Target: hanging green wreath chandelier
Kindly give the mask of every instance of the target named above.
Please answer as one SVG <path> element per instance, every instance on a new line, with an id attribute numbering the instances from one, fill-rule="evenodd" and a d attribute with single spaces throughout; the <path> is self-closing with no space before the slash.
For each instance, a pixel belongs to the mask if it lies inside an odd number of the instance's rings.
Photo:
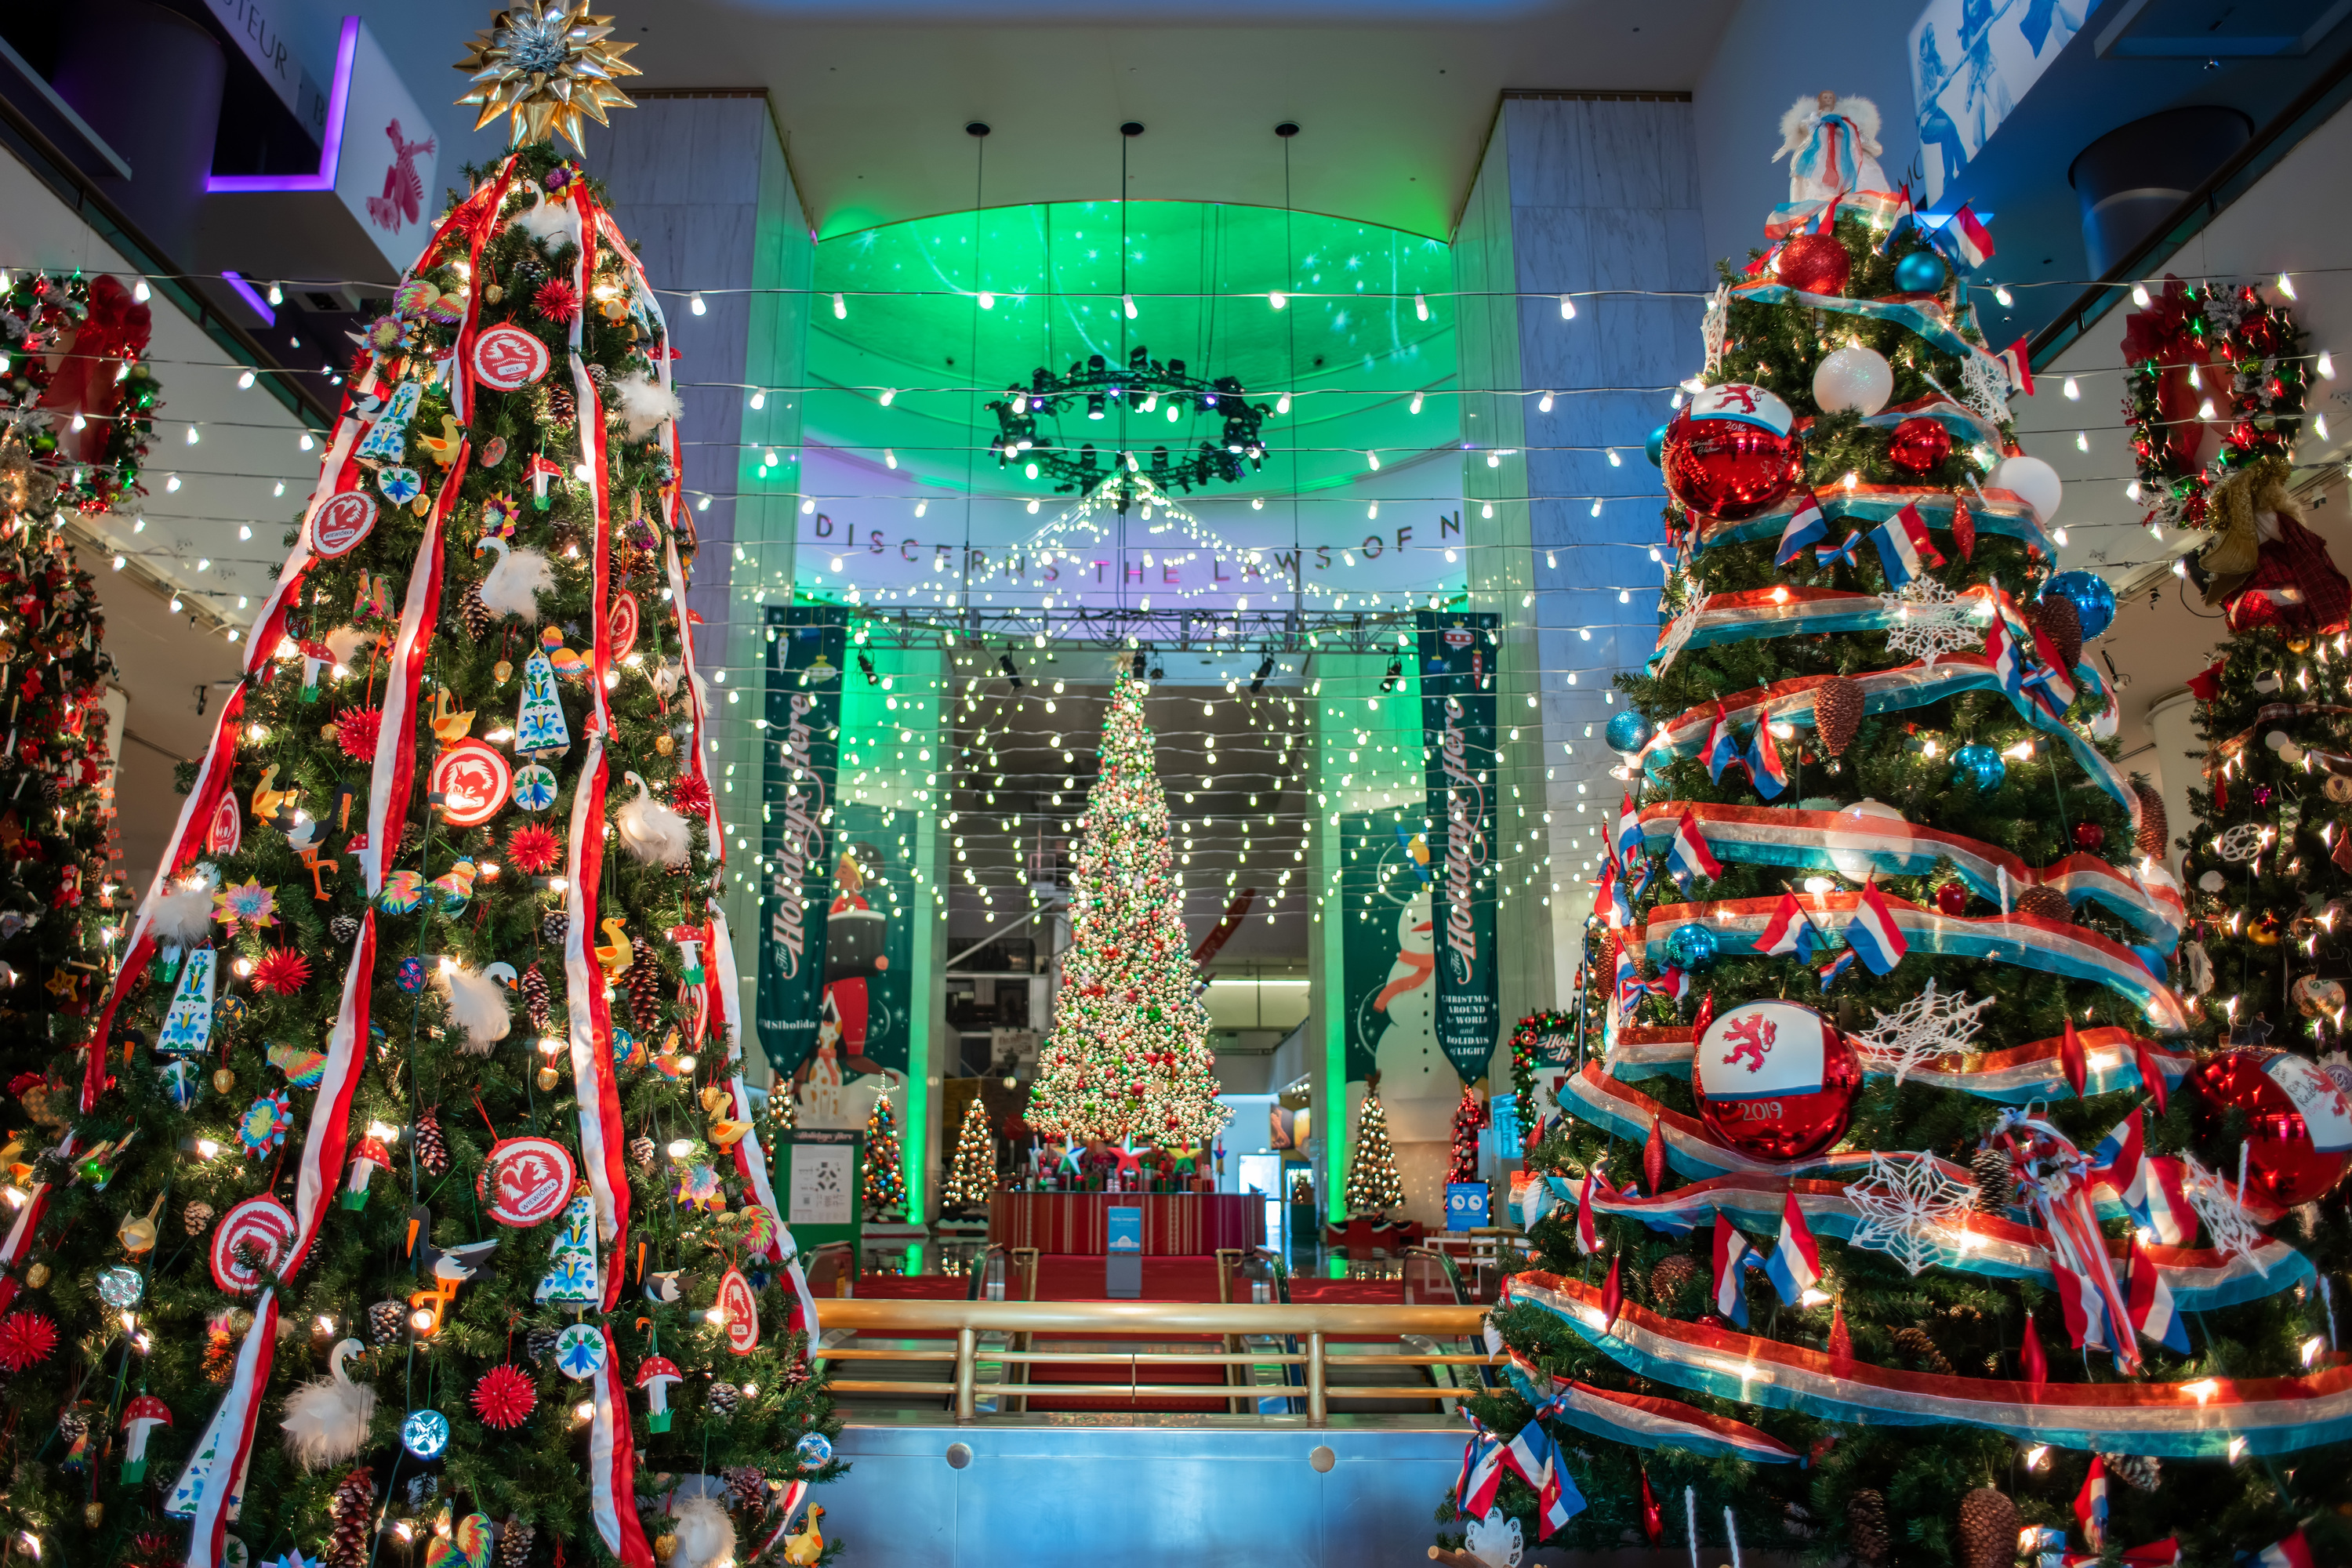
<path id="1" fill-rule="evenodd" d="M 1266 449 L 1260 432 L 1273 408 L 1248 401 L 1241 382 L 1228 375 L 1208 380 L 1191 374 L 1182 360 L 1155 361 L 1139 345 L 1121 367 L 1095 353 L 1060 376 L 1040 366 L 1027 386 L 1011 385 L 1004 397 L 988 403 L 1000 426 L 991 447 L 1002 468 L 1020 465 L 1028 478 L 1051 479 L 1056 492 L 1098 497 L 1121 511 L 1150 492 L 1189 491 L 1213 482 L 1236 483 L 1261 468 Z M 1105 421 L 1122 402 L 1133 417 L 1149 416 L 1164 407 L 1171 423 L 1189 413 L 1223 421 L 1220 440 L 1202 439 L 1190 455 L 1173 454 L 1166 444 L 1143 450 L 1140 440 L 1128 447 L 1061 435 L 1064 418 Z"/>

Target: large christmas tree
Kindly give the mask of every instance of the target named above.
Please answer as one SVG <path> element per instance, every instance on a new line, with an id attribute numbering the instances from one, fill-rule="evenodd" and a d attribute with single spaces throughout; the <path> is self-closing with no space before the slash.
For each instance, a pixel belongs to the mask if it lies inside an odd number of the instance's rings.
<path id="1" fill-rule="evenodd" d="M 124 960 L 70 1074 L 70 1129 L 18 1143 L 18 1221 L 1 1253 L 0 1363 L 10 1373 L 5 1532 L 55 1562 L 205 1567 L 301 1555 L 354 1568 L 447 1525 L 455 1556 L 511 1567 L 600 1559 L 684 1568 L 756 1560 L 830 1467 L 828 1401 L 805 1360 L 814 1323 L 751 1119 L 729 935 L 713 902 L 722 839 L 702 769 L 705 710 L 683 605 L 694 533 L 680 500 L 668 338 L 657 300 L 593 184 L 545 137 L 614 102 L 624 65 L 601 23 L 530 5 L 500 14 L 467 64 L 486 123 L 513 110 L 524 144 L 469 179 L 356 356 L 321 473 L 164 858 L 120 948 Z"/>
<path id="2" fill-rule="evenodd" d="M 1801 1539 L 1858 1563 L 2009 1564 L 2021 1551 L 2137 1549 L 2173 1537 L 2185 1562 L 2219 1562 L 2306 1531 L 2314 1561 L 2345 1555 L 2352 1371 L 2312 1368 L 2334 1331 L 2308 1246 L 2333 1258 L 2352 1122 L 2324 1079 L 2199 1065 L 2189 1012 L 2165 978 L 2188 914 L 2180 889 L 2135 842 L 2148 807 L 2114 762 L 2109 698 L 2080 648 L 2113 605 L 2100 584 L 2051 571 L 2058 482 L 2012 445 L 2004 398 L 2024 366 L 1982 343 L 1965 291 L 1993 242 L 1967 211 L 1929 233 L 1869 158 L 1875 110 L 1826 94 L 1791 110 L 1792 197 L 1767 231 L 1775 243 L 1711 303 L 1699 388 L 1661 435 L 1674 568 L 1658 654 L 1623 686 L 1635 710 L 1610 728 L 1634 781 L 1606 865 L 1591 961 L 1614 975 L 1603 1058 L 1570 1079 L 1554 1132 L 1534 1152 L 1537 1269 L 1512 1279 L 1495 1321 L 1508 1351 L 1510 1393 L 1473 1403 L 1483 1435 L 1446 1529 L 1499 1504 L 1560 1545 Z M 2255 1129 L 2301 1155 L 2293 1221 L 2282 1188 L 2237 1183 L 2235 1129 Z"/>
<path id="3" fill-rule="evenodd" d="M 1200 983 L 1183 923 L 1181 886 L 1174 870 L 1165 800 L 1153 766 L 1153 739 L 1143 712 L 1144 688 L 1122 659 L 1115 673 L 1098 756 L 1098 771 L 1080 827 L 1071 899 L 1072 944 L 1063 956 L 1062 981 L 1027 1119 L 1046 1138 L 1202 1146 L 1231 1116 L 1219 1102 Z"/>

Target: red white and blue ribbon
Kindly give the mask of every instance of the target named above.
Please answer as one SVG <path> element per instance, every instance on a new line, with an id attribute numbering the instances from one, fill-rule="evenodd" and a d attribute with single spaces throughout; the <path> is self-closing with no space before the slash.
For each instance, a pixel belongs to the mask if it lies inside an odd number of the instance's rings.
<path id="1" fill-rule="evenodd" d="M 1826 206 L 1841 208 L 1876 227 L 1885 227 L 1895 223 L 1901 213 L 1909 209 L 1908 197 L 1901 194 L 1877 191 L 1844 190 L 1829 199 L 1806 199 L 1781 204 L 1767 217 L 1766 237 L 1777 240 L 1815 221 Z"/>
<path id="2" fill-rule="evenodd" d="M 1549 1375 L 1515 1351 L 1510 1352 L 1506 1375 L 1524 1399 L 1545 1411 L 1549 1417 L 1599 1437 L 1644 1448 L 1667 1447 L 1704 1455 L 1767 1463 L 1792 1463 L 1801 1458 L 1795 1449 L 1753 1426 L 1661 1397 L 1601 1389 L 1590 1384 Z"/>
<path id="3" fill-rule="evenodd" d="M 2008 851 L 1969 837 L 1895 817 L 1727 804 L 1663 802 L 1643 808 L 1638 818 L 1646 847 L 1664 846 L 1687 820 L 1718 862 L 1841 871 L 1864 858 L 1874 872 L 1892 876 L 1925 876 L 1948 860 L 1973 894 L 1991 900 L 2003 897 L 2002 879 L 2015 891 L 2043 886 L 2053 888 L 2076 904 L 2094 900 L 2168 951 L 2176 943 L 2186 919 L 2184 897 L 2168 870 L 2152 858 L 2130 872 L 2095 855 L 2074 852 L 2046 867 L 2033 868 Z"/>
<path id="4" fill-rule="evenodd" d="M 635 1467 L 632 1425 L 617 1351 L 608 1324 L 601 1328 L 604 1342 L 604 1359 L 593 1375 L 589 1453 L 592 1518 L 606 1548 L 627 1568 L 652 1568 L 656 1561 L 638 1518 L 635 1483 Z"/>
<path id="5" fill-rule="evenodd" d="M 1817 634 L 1890 631 L 1903 625 L 1915 606 L 1889 600 L 1885 595 L 1821 586 L 1779 585 L 1709 595 L 1701 600 L 1685 635 L 1677 634 L 1684 648 L 1706 647 L 1745 641 Z M 1962 589 L 1959 598 L 1978 600 L 1979 618 L 1990 618 L 1990 605 L 1983 589 Z M 1664 654 L 1663 644 L 1650 658 L 1654 665 Z"/>
<path id="6" fill-rule="evenodd" d="M 1596 1184 L 1588 1195 L 1581 1182 L 1556 1175 L 1542 1178 L 1549 1190 L 1545 1210 L 1562 1203 L 1578 1208 L 1580 1227 L 1589 1215 L 1634 1219 L 1661 1234 L 1682 1235 L 1721 1221 L 1759 1233 L 1779 1223 L 1782 1235 L 1773 1258 L 1805 1255 L 1796 1235 L 1849 1240 L 1864 1218 L 1848 1194 L 1848 1182 L 1751 1173 L 1707 1178 L 1652 1197 Z M 2265 1237 L 2247 1254 L 2153 1245 L 2141 1249 L 2178 1308 L 2204 1311 L 2237 1305 L 2304 1286 L 2316 1276 L 2309 1259 L 2284 1241 Z M 1937 1265 L 1977 1276 L 2052 1282 L 2049 1237 L 2042 1229 L 2002 1215 L 1974 1214 L 1951 1232 Z M 1793 1303 L 1820 1276 L 1817 1252 L 1805 1267 L 1791 1267 L 1789 1285 L 1774 1282 L 1784 1300 Z M 2133 1242 L 2109 1239 L 2105 1249 L 2116 1261 L 2128 1258 Z"/>
<path id="7" fill-rule="evenodd" d="M 1731 522 L 1698 518 L 1690 541 L 1696 551 L 1780 537 L 1790 516 L 1806 504 L 1806 497 L 1815 497 L 1826 521 L 1849 520 L 1858 524 L 1880 524 L 1908 507 L 1916 507 L 1931 528 L 1950 529 L 1954 509 L 1965 504 L 1979 532 L 2014 537 L 2051 556 L 2058 548 L 2041 520 L 2022 499 L 2004 489 L 1986 486 L 1964 500 L 1949 490 L 1911 486 L 1857 485 L 1832 487 L 1825 491 L 1798 491 L 1753 517 Z"/>
<path id="8" fill-rule="evenodd" d="M 1801 1411 L 1817 1418 L 1874 1426 L 1968 1425 L 2004 1432 L 2021 1443 L 2181 1458 L 2228 1458 L 2234 1440 L 2258 1457 L 2298 1452 L 2352 1439 L 2352 1368 L 2332 1368 L 2302 1377 L 2246 1380 L 2207 1378 L 2189 1383 L 2032 1384 L 1897 1371 L 1774 1341 L 1661 1317 L 1634 1303 L 1619 1303 L 1612 1324 L 1595 1288 L 1573 1279 L 1532 1271 L 1506 1280 L 1502 1305 L 1529 1305 L 1547 1311 L 1630 1372 L 1677 1387 L 1757 1406 Z"/>
<path id="9" fill-rule="evenodd" d="M 2137 1006 L 2159 1033 L 2185 1033 L 2189 1024 L 2179 999 L 2131 950 L 2083 927 L 2020 912 L 1977 917 L 1948 916 L 1897 899 L 1885 899 L 1885 909 L 1909 951 L 1925 954 L 1994 960 L 2105 987 Z M 1721 953 L 1736 955 L 1754 952 L 1758 937 L 1770 922 L 1780 899 L 1765 898 L 1654 907 L 1644 930 L 1645 949 L 1654 963 L 1663 955 L 1667 932 L 1685 922 L 1703 922 L 1716 934 Z M 1860 896 L 1850 891 L 1816 895 L 1815 923 L 1824 929 L 1849 919 Z"/>
<path id="10" fill-rule="evenodd" d="M 1733 283 L 1728 289 L 1729 304 L 1794 305 L 1829 313 L 1896 324 L 1964 361 L 1980 361 L 1999 373 L 2003 385 L 2008 384 L 2008 371 L 2000 357 L 1964 335 L 1952 314 L 1936 296 L 1905 295 L 1884 299 L 1815 294 L 1795 289 L 1771 275 Z"/>
<path id="11" fill-rule="evenodd" d="M 2063 1042 L 2054 1037 L 1993 1052 L 1953 1052 L 1911 1068 L 1908 1080 L 2006 1104 L 2021 1105 L 2063 1098 L 2072 1091 L 2060 1059 Z M 2151 1081 L 2170 1088 L 2196 1066 L 2195 1057 L 2182 1047 L 2147 1039 L 2116 1026 L 2104 1026 L 2079 1032 L 2086 1067 L 2085 1092 L 2094 1095 L 2133 1089 L 2147 1090 Z M 1611 1046 L 1605 1065 L 1612 1077 L 1629 1081 L 1661 1076 L 1687 1079 L 1694 1053 L 1693 1032 L 1688 1027 L 1641 1027 L 1622 1029 Z M 1873 1066 L 1865 1054 L 1865 1070 L 1874 1078 L 1892 1078 L 1892 1068 Z"/>
<path id="12" fill-rule="evenodd" d="M 2045 1248 L 2071 1343 L 2074 1348 L 2110 1348 L 2119 1371 L 2137 1374 L 2142 1364 L 2133 1318 L 2091 1198 L 2091 1163 L 2065 1135 L 2046 1121 L 2014 1109 L 2002 1112 L 1993 1130 L 1992 1142 L 2009 1152 L 2016 1175 L 2019 1198 L 2041 1219 Z"/>

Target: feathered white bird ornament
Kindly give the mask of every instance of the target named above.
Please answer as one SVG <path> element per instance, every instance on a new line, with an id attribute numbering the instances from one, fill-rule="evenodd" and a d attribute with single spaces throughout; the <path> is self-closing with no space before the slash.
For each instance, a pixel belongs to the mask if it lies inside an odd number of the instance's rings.
<path id="1" fill-rule="evenodd" d="M 641 373 L 633 373 L 610 382 L 611 406 L 621 416 L 626 434 L 633 439 L 642 439 L 664 423 L 678 418 L 683 414 L 682 404 L 677 393 Z"/>
<path id="2" fill-rule="evenodd" d="M 677 1550 L 672 1559 L 673 1568 L 707 1568 L 733 1557 L 736 1546 L 735 1530 L 727 1510 L 713 1498 L 703 1494 L 679 1502 L 673 1515 L 673 1532 L 677 1539 Z"/>
<path id="3" fill-rule="evenodd" d="M 306 1470 L 315 1471 L 350 1460 L 365 1440 L 377 1397 L 372 1385 L 352 1384 L 344 1369 L 345 1361 L 365 1349 L 358 1339 L 346 1338 L 332 1347 L 329 1377 L 306 1383 L 289 1394 L 283 1424 L 289 1449 Z"/>
<path id="4" fill-rule="evenodd" d="M 487 1055 L 498 1041 L 506 1037 L 510 1029 L 511 1016 L 505 987 L 492 973 L 473 971 L 454 963 L 438 971 L 434 978 L 434 986 L 447 997 L 450 1020 L 464 1031 L 467 1038 L 459 1049 L 461 1054 Z M 510 965 L 492 965 L 513 974 Z"/>
<path id="5" fill-rule="evenodd" d="M 638 796 L 622 805 L 615 814 L 616 827 L 626 849 L 642 862 L 674 867 L 687 863 L 692 847 L 686 820 L 677 811 L 652 798 L 648 785 L 638 773 L 629 771 L 624 778 L 636 786 Z"/>
<path id="6" fill-rule="evenodd" d="M 200 879 L 171 885 L 168 890 L 153 900 L 151 930 L 159 943 L 184 946 L 203 940 L 209 931 L 214 912 L 212 886 Z"/>
<path id="7" fill-rule="evenodd" d="M 476 545 L 476 555 L 494 549 L 499 556 L 479 585 L 478 595 L 483 605 L 495 612 L 537 621 L 539 596 L 554 591 L 555 584 L 551 563 L 542 552 L 527 547 L 515 548 L 499 534 L 488 534 Z"/>

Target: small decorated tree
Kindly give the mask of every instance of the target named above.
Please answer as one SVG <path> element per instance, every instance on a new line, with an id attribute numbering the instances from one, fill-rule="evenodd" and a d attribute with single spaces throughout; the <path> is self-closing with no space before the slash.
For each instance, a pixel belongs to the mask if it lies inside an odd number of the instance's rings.
<path id="1" fill-rule="evenodd" d="M 1402 1204 L 1404 1196 L 1386 1122 L 1385 1111 L 1377 1091 L 1377 1078 L 1374 1074 L 1362 1109 L 1344 1189 L 1345 1205 L 1349 1215 L 1382 1215 Z"/>
<path id="2" fill-rule="evenodd" d="M 1198 999 L 1200 978 L 1183 924 L 1181 885 L 1173 870 L 1165 801 L 1153 767 L 1153 740 L 1143 712 L 1143 687 L 1122 662 L 1115 677 L 1099 752 L 1099 773 L 1080 826 L 1072 901 L 1072 945 L 1065 955 L 1052 1034 L 1045 1047 L 1028 1119 L 1046 1137 L 1197 1145 L 1206 1142 L 1231 1116 L 1219 1102 L 1205 1010 Z"/>
<path id="3" fill-rule="evenodd" d="M 908 1194 L 900 1168 L 901 1157 L 895 1110 L 887 1095 L 877 1097 L 866 1124 L 863 1189 L 866 1216 L 872 1220 L 904 1214 Z"/>
<path id="4" fill-rule="evenodd" d="M 1451 1160 L 1447 1178 L 1450 1183 L 1467 1183 L 1478 1180 L 1478 1132 L 1490 1123 L 1488 1107 L 1479 1098 L 1475 1088 L 1465 1087 L 1453 1121 L 1451 1131 Z"/>
<path id="5" fill-rule="evenodd" d="M 985 1109 L 978 1096 L 968 1103 L 950 1172 L 941 1200 L 947 1209 L 970 1209 L 985 1205 L 995 1188 L 996 1168 L 993 1140 Z"/>

